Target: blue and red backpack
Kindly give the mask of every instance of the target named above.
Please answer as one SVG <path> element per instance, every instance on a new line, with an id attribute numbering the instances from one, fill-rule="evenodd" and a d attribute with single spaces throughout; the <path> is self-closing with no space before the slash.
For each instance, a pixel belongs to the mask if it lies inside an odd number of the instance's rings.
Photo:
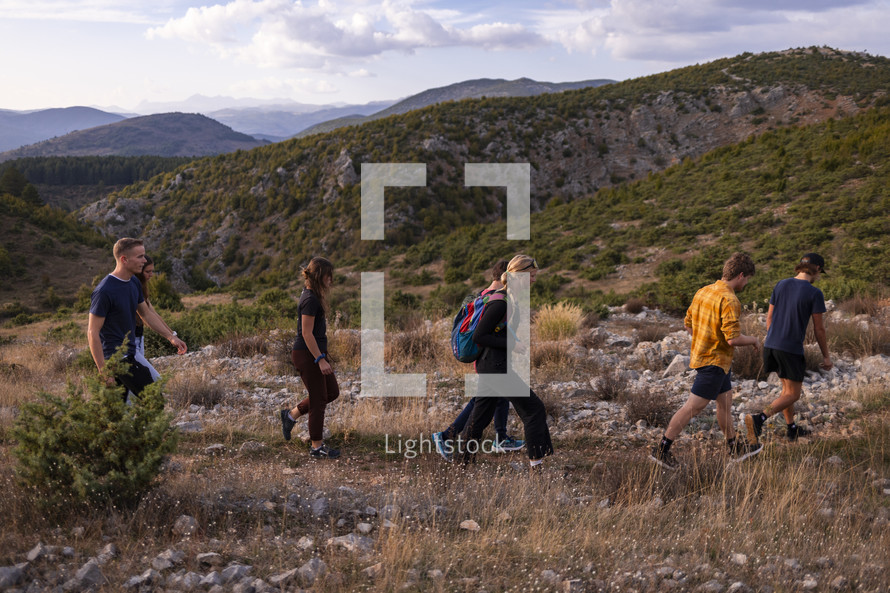
<path id="1" fill-rule="evenodd" d="M 461 362 L 468 363 L 476 361 L 481 353 L 481 349 L 473 340 L 473 334 L 482 315 L 485 305 L 491 300 L 504 300 L 505 296 L 502 292 L 494 291 L 488 291 L 474 297 L 467 297 L 454 319 L 451 334 L 451 348 L 456 359 Z"/>

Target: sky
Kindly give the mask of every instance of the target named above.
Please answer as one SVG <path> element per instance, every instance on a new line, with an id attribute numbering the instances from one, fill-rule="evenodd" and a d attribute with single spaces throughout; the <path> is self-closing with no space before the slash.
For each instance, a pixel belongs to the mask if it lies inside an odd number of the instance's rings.
<path id="1" fill-rule="evenodd" d="M 602 78 L 623 80 L 734 55 L 817 45 L 890 57 L 890 0 L 507 0 L 492 2 L 457 0 L 222 0 L 216 3 L 184 0 L 0 0 L 0 109 L 27 110 L 80 105 L 110 107 L 135 113 L 152 113 L 151 103 L 179 102 L 195 95 L 291 101 L 310 104 L 357 104 L 403 98 L 422 91 L 476 78 L 530 78 L 541 81 L 563 82 Z"/>

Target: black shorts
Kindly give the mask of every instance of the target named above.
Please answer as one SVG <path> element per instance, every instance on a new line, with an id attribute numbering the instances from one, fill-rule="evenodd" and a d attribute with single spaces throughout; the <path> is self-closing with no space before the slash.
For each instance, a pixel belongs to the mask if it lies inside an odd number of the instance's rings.
<path id="1" fill-rule="evenodd" d="M 775 371 L 781 379 L 785 379 L 796 382 L 802 383 L 805 377 L 806 365 L 806 360 L 803 355 L 795 354 L 769 348 L 763 348 L 764 372 L 768 375 Z"/>
<path id="2" fill-rule="evenodd" d="M 720 394 L 731 391 L 731 371 L 727 373 L 720 366 L 709 365 L 696 369 L 697 373 L 691 391 L 695 395 L 714 402 Z"/>

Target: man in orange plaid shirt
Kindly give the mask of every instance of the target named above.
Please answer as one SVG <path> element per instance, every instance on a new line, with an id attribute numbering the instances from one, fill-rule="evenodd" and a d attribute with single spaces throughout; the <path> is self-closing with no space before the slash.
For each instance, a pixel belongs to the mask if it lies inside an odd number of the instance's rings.
<path id="1" fill-rule="evenodd" d="M 751 444 L 743 439 L 736 439 L 731 412 L 732 395 L 731 388 L 731 365 L 734 347 L 750 346 L 759 350 L 759 341 L 755 336 L 742 335 L 740 323 L 741 305 L 736 294 L 744 288 L 755 272 L 755 266 L 750 256 L 744 253 L 735 253 L 724 263 L 722 279 L 697 291 L 686 314 L 684 325 L 692 337 L 690 367 L 696 370 L 696 377 L 687 401 L 673 416 L 660 442 L 650 454 L 650 459 L 664 468 L 674 470 L 680 466 L 670 451 L 673 442 L 692 419 L 712 401 L 716 402 L 718 424 L 726 437 L 730 456 L 737 462 L 757 454 L 762 450 L 762 444 Z"/>

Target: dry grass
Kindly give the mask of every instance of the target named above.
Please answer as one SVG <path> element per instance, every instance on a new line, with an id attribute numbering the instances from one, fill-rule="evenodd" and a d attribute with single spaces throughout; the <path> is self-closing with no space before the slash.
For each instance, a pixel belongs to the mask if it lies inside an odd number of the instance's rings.
<path id="1" fill-rule="evenodd" d="M 581 308 L 574 304 L 562 302 L 555 305 L 546 305 L 539 310 L 534 318 L 533 328 L 534 336 L 538 339 L 544 341 L 560 340 L 575 337 L 584 319 L 584 314 Z"/>
<path id="2" fill-rule="evenodd" d="M 724 587 L 739 580 L 754 588 L 798 592 L 805 574 L 818 574 L 818 591 L 829 591 L 834 578 L 845 577 L 854 591 L 885 591 L 890 560 L 890 531 L 886 497 L 873 483 L 890 475 L 890 399 L 886 390 L 869 386 L 837 398 L 861 403 L 856 432 L 835 438 L 829 433 L 812 443 L 772 444 L 751 462 L 728 467 L 721 443 L 681 436 L 673 450 L 684 465 L 680 472 L 664 473 L 646 461 L 648 445 L 636 445 L 619 436 L 598 441 L 556 439 L 556 455 L 546 460 L 544 473 L 530 476 L 522 455 L 482 455 L 474 466 L 447 465 L 427 447 L 417 458 L 393 451 L 452 419 L 430 408 L 431 397 L 365 399 L 346 405 L 341 399 L 331 405 L 328 424 L 345 455 L 335 463 L 313 463 L 300 442 L 284 443 L 267 410 L 238 409 L 200 433 L 186 434 L 155 489 L 134 509 L 47 509 L 15 480 L 8 425 L 0 426 L 0 566 L 16 565 L 37 542 L 76 548 L 75 569 L 111 540 L 121 549 L 121 557 L 101 567 L 114 588 L 148 568 L 152 557 L 172 547 L 186 552 L 186 570 L 209 572 L 195 565 L 194 555 L 214 549 L 230 561 L 250 563 L 255 577 L 267 579 L 320 556 L 330 573 L 311 588 L 316 592 L 395 591 L 417 576 L 404 591 L 563 591 L 562 580 L 579 579 L 581 591 L 693 591 L 719 575 Z M 533 342 L 533 383 L 599 375 L 604 382 L 593 397 L 625 403 L 629 414 L 657 426 L 664 420 L 663 394 L 630 392 L 620 371 L 607 372 L 571 355 L 572 342 Z M 10 379 L 0 372 L 0 407 L 17 406 L 43 384 L 64 388 L 65 375 L 47 347 L 13 342 L 0 348 Z M 411 356 L 447 381 L 459 378 L 472 367 L 453 362 L 443 328 L 416 328 L 387 345 L 387 360 Z M 167 386 L 168 398 L 179 380 L 183 385 L 180 405 L 203 402 L 197 391 L 222 373 L 212 365 L 200 372 L 179 371 Z M 371 553 L 353 554 L 324 545 L 327 538 L 353 533 L 359 520 L 373 524 Z M 358 333 L 333 331 L 330 350 L 339 365 L 358 367 Z M 180 514 L 195 516 L 201 528 L 190 540 L 172 535 L 171 526 Z M 298 508 L 322 496 L 331 500 L 332 515 L 318 518 Z M 381 517 L 362 515 L 369 505 L 381 511 L 386 504 L 402 509 L 386 528 Z M 268 341 L 269 355 L 289 356 L 290 339 L 283 336 Z M 685 574 L 683 583 L 655 573 L 666 566 Z M 209 444 L 223 443 L 227 452 L 213 457 L 203 452 Z M 382 574 L 373 580 L 361 571 L 381 562 Z M 248 439 L 266 445 L 250 452 L 238 452 Z M 316 542 L 305 551 L 294 544 L 304 535 Z M 476 533 L 458 527 L 467 518 L 479 523 Z M 796 571 L 784 563 L 793 557 L 802 567 Z M 226 386 L 215 397 L 225 398 Z"/>
<path id="3" fill-rule="evenodd" d="M 634 423 L 639 420 L 644 420 L 651 426 L 666 427 L 676 409 L 669 403 L 665 394 L 648 388 L 637 391 L 622 391 L 618 397 L 619 401 L 626 406 L 627 415 L 629 420 Z"/>
<path id="4" fill-rule="evenodd" d="M 254 566 L 253 575 L 266 579 L 319 556 L 328 564 L 329 574 L 313 587 L 313 591 L 394 591 L 416 576 L 408 591 L 563 591 L 562 580 L 579 579 L 584 590 L 658 591 L 668 588 L 654 571 L 664 565 L 683 572 L 687 580 L 673 590 L 693 590 L 721 573 L 723 583 L 741 581 L 753 586 L 796 591 L 804 573 L 819 572 L 820 592 L 841 575 L 862 591 L 882 591 L 890 558 L 890 531 L 877 518 L 883 515 L 881 495 L 863 469 L 886 470 L 882 454 L 890 445 L 890 423 L 870 425 L 859 439 L 769 450 L 750 463 L 727 467 L 722 447 L 681 439 L 674 448 L 685 467 L 682 472 L 664 473 L 645 461 L 645 450 L 613 451 L 598 449 L 569 451 L 572 465 L 566 476 L 555 457 L 541 476 L 526 476 L 499 456 L 467 468 L 443 464 L 433 454 L 413 458 L 375 453 L 380 447 L 363 448 L 337 463 L 312 464 L 283 444 L 250 455 L 200 456 L 205 440 L 185 442 L 175 470 L 168 471 L 158 488 L 133 511 L 105 510 L 45 514 L 5 469 L 0 473 L 2 530 L 0 545 L 7 565 L 37 542 L 70 542 L 87 556 L 111 538 L 121 550 L 122 558 L 102 567 L 106 576 L 117 584 L 142 571 L 150 558 L 171 546 L 184 550 L 190 560 L 213 545 L 226 559 L 240 559 Z M 367 506 L 400 508 L 386 529 L 379 518 L 371 518 L 373 552 L 356 556 L 324 545 L 326 538 L 353 532 L 356 512 Z M 290 514 L 283 509 L 290 497 L 310 502 L 320 495 L 330 499 L 334 516 L 317 520 L 309 513 Z M 188 541 L 171 536 L 170 525 L 183 513 L 196 517 L 201 529 Z M 392 424 L 411 426 L 422 413 L 411 405 L 390 412 Z M 314 538 L 315 546 L 304 552 L 292 543 L 305 535 Z M 371 580 L 361 571 L 382 562 L 381 576 Z M 469 518 L 481 526 L 478 532 L 464 531 L 458 525 Z M 340 494 L 343 485 L 360 493 L 360 500 Z M 784 558 L 795 558 L 803 568 L 798 572 L 786 565 Z M 384 416 L 383 408 L 366 411 L 367 420 Z M 223 436 L 222 442 L 235 451 L 239 442 Z M 85 528 L 79 539 L 71 536 L 73 527 Z M 838 466 L 826 460 L 837 455 L 845 462 Z M 547 582 L 545 571 L 553 571 L 558 578 Z M 383 422 L 367 432 L 389 429 Z"/>
<path id="5" fill-rule="evenodd" d="M 828 317 L 825 322 L 826 332 L 830 351 L 838 353 L 844 353 L 855 358 L 860 358 L 879 354 L 890 355 L 890 327 L 873 321 L 865 323 L 858 321 L 844 319 L 839 320 Z M 808 336 L 808 342 L 816 343 L 811 330 Z"/>
<path id="6" fill-rule="evenodd" d="M 201 370 L 184 370 L 177 373 L 169 380 L 164 390 L 165 395 L 170 405 L 176 408 L 187 408 L 192 405 L 198 405 L 209 409 L 222 402 L 226 399 L 227 394 L 231 392 L 233 387 L 215 377 L 225 374 L 214 372 L 212 368 L 205 368 Z"/>
<path id="7" fill-rule="evenodd" d="M 838 309 L 850 315 L 867 315 L 871 317 L 876 317 L 883 308 L 882 301 L 878 298 L 866 295 L 857 295 L 838 304 Z"/>

